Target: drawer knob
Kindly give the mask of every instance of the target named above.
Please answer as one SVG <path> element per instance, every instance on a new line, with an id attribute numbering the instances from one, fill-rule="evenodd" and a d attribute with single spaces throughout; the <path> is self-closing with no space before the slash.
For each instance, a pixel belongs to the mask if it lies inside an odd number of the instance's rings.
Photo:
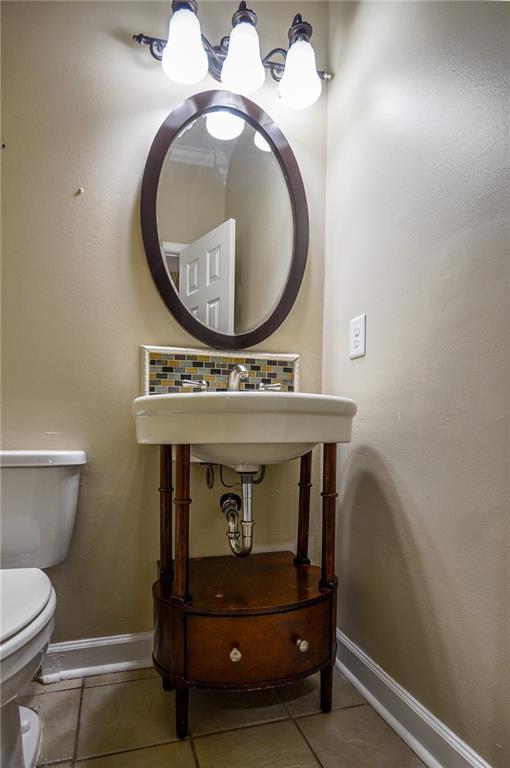
<path id="1" fill-rule="evenodd" d="M 233 647 L 229 655 L 230 660 L 234 663 L 241 661 L 242 655 L 240 651 L 237 647 Z"/>
<path id="2" fill-rule="evenodd" d="M 309 642 L 306 640 L 299 638 L 296 640 L 296 644 L 298 649 L 301 653 L 306 653 L 309 649 Z"/>

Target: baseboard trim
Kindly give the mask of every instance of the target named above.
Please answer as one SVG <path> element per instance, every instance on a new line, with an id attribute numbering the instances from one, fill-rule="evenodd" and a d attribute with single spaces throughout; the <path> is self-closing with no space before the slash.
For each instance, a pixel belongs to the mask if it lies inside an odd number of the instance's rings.
<path id="1" fill-rule="evenodd" d="M 91 638 L 50 644 L 44 658 L 40 678 L 44 684 L 56 682 L 60 680 L 135 669 L 148 667 L 152 666 L 152 653 L 153 637 L 152 632 L 139 633 Z"/>
<path id="2" fill-rule="evenodd" d="M 338 650 L 337 667 L 369 703 L 409 746 L 429 768 L 492 768 L 487 762 L 391 677 L 370 657 L 341 631 L 337 629 Z"/>

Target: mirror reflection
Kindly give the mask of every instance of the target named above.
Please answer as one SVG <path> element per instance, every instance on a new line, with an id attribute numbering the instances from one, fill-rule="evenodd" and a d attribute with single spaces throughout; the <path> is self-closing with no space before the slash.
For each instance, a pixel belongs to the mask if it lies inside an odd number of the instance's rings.
<path id="1" fill-rule="evenodd" d="M 202 114 L 183 129 L 168 151 L 162 168 L 157 195 L 157 223 L 159 240 L 168 275 L 184 305 L 204 326 L 225 334 L 245 333 L 259 326 L 274 310 L 286 284 L 292 257 L 293 239 L 293 217 L 287 185 L 277 159 L 262 134 L 243 119 L 225 110 Z"/>

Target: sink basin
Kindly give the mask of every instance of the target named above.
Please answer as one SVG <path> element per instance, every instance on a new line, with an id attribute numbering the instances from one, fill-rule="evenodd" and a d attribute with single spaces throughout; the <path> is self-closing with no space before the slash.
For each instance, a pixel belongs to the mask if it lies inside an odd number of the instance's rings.
<path id="1" fill-rule="evenodd" d="M 192 455 L 203 461 L 231 466 L 240 471 L 253 471 L 258 465 L 279 463 L 300 457 L 319 443 L 349 442 L 351 438 L 352 421 L 357 409 L 353 400 L 342 397 L 304 393 L 242 391 L 238 392 L 215 392 L 163 394 L 138 397 L 133 402 L 132 409 L 136 422 L 137 442 L 144 444 L 190 444 Z"/>

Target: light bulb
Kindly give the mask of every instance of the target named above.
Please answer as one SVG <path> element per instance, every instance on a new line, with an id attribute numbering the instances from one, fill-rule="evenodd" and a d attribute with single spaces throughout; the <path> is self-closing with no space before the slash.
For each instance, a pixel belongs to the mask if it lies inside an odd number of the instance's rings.
<path id="1" fill-rule="evenodd" d="M 232 30 L 229 41 L 228 52 L 221 71 L 221 81 L 228 90 L 243 95 L 248 95 L 259 89 L 265 81 L 265 70 L 261 60 L 259 38 L 255 26 L 249 22 L 240 22 Z"/>
<path id="2" fill-rule="evenodd" d="M 202 43 L 200 25 L 198 18 L 194 12 L 186 8 L 181 8 L 173 13 L 170 19 L 168 41 L 164 49 L 162 59 L 162 67 L 166 75 L 175 82 L 185 84 L 195 84 L 204 78 L 208 70 L 208 59 Z"/>
<path id="3" fill-rule="evenodd" d="M 271 148 L 269 144 L 259 131 L 256 131 L 254 135 L 254 143 L 257 148 L 264 152 L 271 152 Z"/>
<path id="4" fill-rule="evenodd" d="M 240 136 L 244 129 L 245 123 L 242 118 L 227 111 L 222 110 L 211 112 L 206 115 L 206 128 L 209 134 L 215 138 L 221 140 L 232 140 Z"/>
<path id="5" fill-rule="evenodd" d="M 298 39 L 291 46 L 287 53 L 284 73 L 279 86 L 279 93 L 286 106 L 297 109 L 305 108 L 313 104 L 319 98 L 322 88 L 322 84 L 316 68 L 315 52 L 311 44 L 306 40 Z"/>

